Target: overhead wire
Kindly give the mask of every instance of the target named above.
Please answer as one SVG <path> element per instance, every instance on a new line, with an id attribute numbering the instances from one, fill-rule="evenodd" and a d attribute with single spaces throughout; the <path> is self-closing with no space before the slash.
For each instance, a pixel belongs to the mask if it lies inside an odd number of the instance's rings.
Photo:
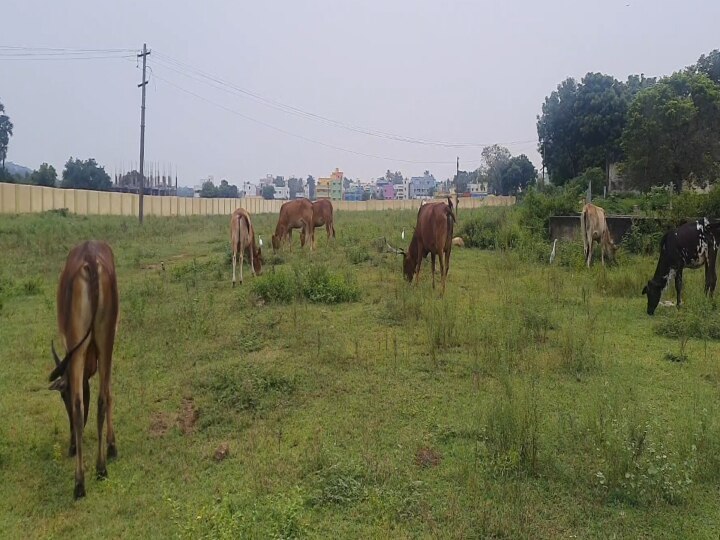
<path id="1" fill-rule="evenodd" d="M 413 160 L 384 156 L 363 152 L 342 147 L 297 134 L 269 123 L 250 116 L 237 110 L 207 98 L 183 87 L 155 73 L 154 78 L 174 88 L 179 91 L 245 119 L 286 135 L 332 149 L 366 157 L 398 162 L 416 164 L 454 164 L 456 161 L 445 161 L 439 160 L 435 161 Z"/>
<path id="2" fill-rule="evenodd" d="M 261 95 L 238 86 L 171 57 L 155 50 L 156 60 L 165 67 L 191 79 L 209 84 L 207 81 L 211 82 L 210 86 L 232 92 L 252 99 L 272 108 L 286 113 L 304 117 L 347 130 L 367 135 L 406 143 L 453 148 L 486 147 L 489 143 L 435 141 L 400 135 L 358 126 L 350 123 L 340 121 L 295 107 Z M 513 141 L 498 143 L 508 146 L 533 142 L 534 140 Z"/>

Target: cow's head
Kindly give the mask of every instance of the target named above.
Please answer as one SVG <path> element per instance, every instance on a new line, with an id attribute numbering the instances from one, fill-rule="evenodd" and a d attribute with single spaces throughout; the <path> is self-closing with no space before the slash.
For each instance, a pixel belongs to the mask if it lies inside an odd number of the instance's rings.
<path id="1" fill-rule="evenodd" d="M 49 379 L 51 383 L 49 387 L 50 390 L 59 390 L 64 399 L 64 395 L 67 391 L 68 386 L 67 367 L 70 355 L 68 354 L 65 359 L 61 360 L 60 359 L 54 347 L 54 342 L 51 342 L 51 349 L 55 365 L 55 369 L 51 374 Z"/>
<path id="2" fill-rule="evenodd" d="M 403 272 L 405 277 L 408 282 L 412 282 L 415 272 L 416 266 L 416 262 L 410 253 L 403 252 Z"/>
<path id="3" fill-rule="evenodd" d="M 253 264 L 254 270 L 257 275 L 261 274 L 262 265 L 264 264 L 264 259 L 263 261 L 261 250 L 262 248 L 258 247 L 254 254 L 253 260 Z"/>
<path id="4" fill-rule="evenodd" d="M 647 311 L 648 315 L 653 315 L 659 303 L 661 296 L 663 288 L 660 284 L 654 283 L 651 279 L 642 290 L 642 294 L 647 295 Z"/>
<path id="5" fill-rule="evenodd" d="M 280 245 L 280 241 L 279 237 L 275 234 L 273 234 L 271 240 L 272 248 L 273 246 L 273 251 L 277 251 L 279 249 Z"/>

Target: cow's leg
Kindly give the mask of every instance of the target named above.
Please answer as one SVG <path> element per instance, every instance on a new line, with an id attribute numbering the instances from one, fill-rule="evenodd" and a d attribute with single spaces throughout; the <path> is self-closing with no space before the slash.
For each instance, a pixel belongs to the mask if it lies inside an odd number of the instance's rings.
<path id="1" fill-rule="evenodd" d="M 244 247 L 241 242 L 239 252 L 240 279 L 241 286 L 243 283 L 243 275 L 244 253 Z"/>
<path id="2" fill-rule="evenodd" d="M 96 467 L 97 478 L 103 478 L 107 477 L 106 461 L 108 457 L 113 458 L 117 457 L 117 452 L 113 421 L 113 404 L 111 388 L 112 362 L 112 355 L 116 328 L 114 322 L 105 321 L 98 325 L 97 339 L 98 347 L 98 371 L 99 385 L 98 408 L 98 453 Z M 103 418 L 107 421 L 106 436 L 107 447 L 103 445 L 102 436 Z"/>
<path id="3" fill-rule="evenodd" d="M 677 297 L 677 307 L 680 307 L 682 303 L 682 288 L 683 284 L 682 277 L 683 269 L 681 268 L 676 271 L 675 278 L 675 285 Z"/>
<path id="4" fill-rule="evenodd" d="M 83 346 L 74 354 L 69 367 L 69 378 L 73 420 L 73 436 L 76 449 L 75 478 L 75 482 L 74 495 L 75 499 L 85 497 L 84 472 L 82 450 L 82 439 L 84 424 L 84 412 L 83 408 L 84 402 L 83 392 L 84 382 L 84 370 L 85 356 L 87 349 L 87 345 Z"/>
<path id="5" fill-rule="evenodd" d="M 436 259 L 436 255 L 435 253 L 431 253 L 431 266 L 432 280 L 432 284 L 433 290 L 435 287 L 435 271 Z"/>
<path id="6" fill-rule="evenodd" d="M 444 261 L 443 252 L 438 253 L 438 260 L 440 268 L 440 276 L 442 293 L 444 294 L 445 286 L 445 268 Z"/>
<path id="7" fill-rule="evenodd" d="M 70 391 L 69 387 L 64 390 L 60 393 L 64 402 L 69 421 L 70 432 L 68 452 L 68 457 L 74 457 L 76 454 L 76 446 L 74 437 L 72 405 Z"/>
<path id="8" fill-rule="evenodd" d="M 717 281 L 716 264 L 716 259 L 717 253 L 715 247 L 711 244 L 708 249 L 708 256 L 705 269 L 705 291 L 712 299 Z"/>
<path id="9" fill-rule="evenodd" d="M 447 276 L 449 271 L 450 257 L 451 253 L 451 249 L 447 249 L 444 254 L 445 256 L 445 263 L 444 267 L 445 277 L 445 283 L 447 280 Z M 443 286 L 443 291 L 444 289 L 444 284 Z"/>
<path id="10" fill-rule="evenodd" d="M 237 252 L 236 248 L 233 248 L 232 261 L 232 286 L 235 287 L 236 281 L 236 272 L 237 256 Z"/>
<path id="11" fill-rule="evenodd" d="M 308 228 L 310 240 L 310 249 L 312 252 L 316 248 L 314 232 L 314 225 L 315 224 L 312 223 L 308 224 Z"/>

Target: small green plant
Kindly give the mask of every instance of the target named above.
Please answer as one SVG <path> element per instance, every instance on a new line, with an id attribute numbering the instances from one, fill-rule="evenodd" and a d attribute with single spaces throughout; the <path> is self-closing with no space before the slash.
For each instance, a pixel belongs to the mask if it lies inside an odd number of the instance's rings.
<path id="1" fill-rule="evenodd" d="M 349 247 L 346 251 L 347 256 L 348 260 L 351 264 L 357 265 L 370 260 L 370 254 L 366 247 L 361 245 L 354 245 L 356 246 Z"/>

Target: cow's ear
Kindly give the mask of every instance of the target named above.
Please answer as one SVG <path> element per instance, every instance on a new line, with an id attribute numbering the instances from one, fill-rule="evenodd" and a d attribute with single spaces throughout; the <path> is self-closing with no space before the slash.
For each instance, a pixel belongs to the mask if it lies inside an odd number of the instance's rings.
<path id="1" fill-rule="evenodd" d="M 641 294 L 646 295 L 647 295 L 648 289 L 646 284 L 643 289 Z"/>

